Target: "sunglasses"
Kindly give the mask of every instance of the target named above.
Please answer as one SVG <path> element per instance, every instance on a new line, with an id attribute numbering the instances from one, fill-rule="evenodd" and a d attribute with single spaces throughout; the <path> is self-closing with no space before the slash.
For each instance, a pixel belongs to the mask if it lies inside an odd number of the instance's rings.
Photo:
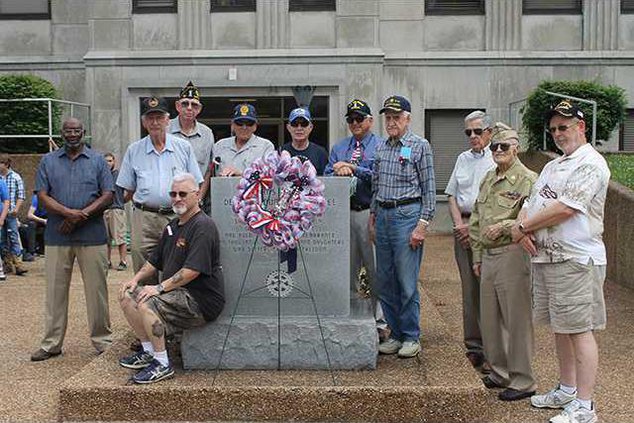
<path id="1" fill-rule="evenodd" d="M 181 106 L 185 108 L 189 108 L 190 107 L 195 110 L 201 108 L 202 105 L 199 103 L 191 101 L 185 100 L 184 100 L 180 102 Z"/>
<path id="2" fill-rule="evenodd" d="M 481 136 L 485 130 L 486 131 L 490 129 L 491 128 L 476 128 L 474 129 L 465 129 L 464 132 L 467 137 L 470 137 L 473 132 L 476 136 Z"/>
<path id="3" fill-rule="evenodd" d="M 255 123 L 254 121 L 246 120 L 236 120 L 238 121 L 234 121 L 234 124 L 238 126 L 244 126 L 251 127 L 256 124 Z"/>
<path id="4" fill-rule="evenodd" d="M 366 118 L 366 116 L 348 116 L 347 118 L 346 116 L 346 121 L 348 124 L 352 124 L 354 122 L 359 123 L 363 122 Z"/>
<path id="5" fill-rule="evenodd" d="M 554 127 L 550 127 L 546 129 L 548 133 L 553 134 L 557 133 L 556 132 L 556 131 L 563 132 L 577 125 L 578 125 L 579 121 L 576 122 L 568 125 L 561 125 Z"/>
<path id="6" fill-rule="evenodd" d="M 180 197 L 182 199 L 186 198 L 190 193 L 196 192 L 198 191 L 170 191 L 168 195 L 172 198 Z"/>
<path id="7" fill-rule="evenodd" d="M 289 124 L 293 127 L 297 127 L 300 126 L 304 128 L 309 126 L 310 124 L 311 123 L 307 121 L 302 119 L 298 119 L 294 121 Z"/>
<path id="8" fill-rule="evenodd" d="M 494 152 L 498 151 L 498 147 L 503 152 L 507 152 L 510 148 L 512 144 L 510 143 L 499 142 L 497 143 L 491 143 L 489 147 L 492 152 Z"/>

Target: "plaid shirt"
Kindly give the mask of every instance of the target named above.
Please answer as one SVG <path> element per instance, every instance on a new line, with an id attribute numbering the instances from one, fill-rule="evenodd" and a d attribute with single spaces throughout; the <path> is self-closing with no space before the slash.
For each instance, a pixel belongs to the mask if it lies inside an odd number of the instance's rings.
<path id="1" fill-rule="evenodd" d="M 6 184 L 8 188 L 9 192 L 10 205 L 9 212 L 13 212 L 16 208 L 16 204 L 18 199 L 25 200 L 25 194 L 23 181 L 20 175 L 16 172 L 10 169 L 6 176 L 0 175 L 0 179 L 2 179 Z"/>
<path id="2" fill-rule="evenodd" d="M 430 222 L 435 215 L 435 201 L 436 189 L 431 146 L 427 140 L 414 134 L 409 129 L 406 134 L 392 145 L 389 138 L 379 144 L 376 150 L 372 181 L 372 198 L 371 209 L 374 214 L 377 209 L 379 201 L 398 200 L 421 197 L 422 208 L 420 217 Z M 408 147 L 412 149 L 409 158 L 402 150 Z"/>

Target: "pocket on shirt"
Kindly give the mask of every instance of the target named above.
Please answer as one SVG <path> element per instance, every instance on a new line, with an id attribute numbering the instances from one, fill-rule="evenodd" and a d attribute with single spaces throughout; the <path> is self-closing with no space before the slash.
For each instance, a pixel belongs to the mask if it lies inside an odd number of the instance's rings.
<path id="1" fill-rule="evenodd" d="M 513 199 L 502 196 L 498 196 L 498 205 L 503 208 L 506 209 L 514 209 L 518 204 L 520 200 L 521 199 Z"/>
<path id="2" fill-rule="evenodd" d="M 152 181 L 151 172 L 146 170 L 140 170 L 136 172 L 137 176 L 136 191 L 140 194 L 145 194 L 149 193 L 152 185 Z"/>
<path id="3" fill-rule="evenodd" d="M 415 179 L 416 171 L 414 165 L 411 161 L 407 161 L 406 163 L 399 165 L 399 169 L 395 179 L 400 182 L 411 182 Z"/>

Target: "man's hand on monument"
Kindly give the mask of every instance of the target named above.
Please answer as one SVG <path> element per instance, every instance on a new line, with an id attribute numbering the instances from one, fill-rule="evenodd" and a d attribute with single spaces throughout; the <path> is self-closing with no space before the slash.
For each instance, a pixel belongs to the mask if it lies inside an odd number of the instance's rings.
<path id="1" fill-rule="evenodd" d="M 354 167 L 355 166 L 350 163 L 341 161 L 336 163 L 333 166 L 334 174 L 337 176 L 353 176 L 354 172 Z"/>
<path id="2" fill-rule="evenodd" d="M 156 296 L 160 294 L 158 290 L 156 285 L 145 285 L 141 290 L 137 296 L 137 303 L 143 303 L 147 301 L 150 297 Z"/>
<path id="3" fill-rule="evenodd" d="M 138 283 L 137 283 L 136 279 L 132 279 L 127 281 L 122 281 L 120 284 L 118 293 L 119 295 L 119 300 L 122 300 L 125 296 L 126 292 L 128 292 L 132 293 L 136 287 Z"/>
<path id="4" fill-rule="evenodd" d="M 235 176 L 241 176 L 242 172 L 238 169 L 234 167 L 230 166 L 225 166 L 219 174 L 219 175 L 224 177 Z"/>

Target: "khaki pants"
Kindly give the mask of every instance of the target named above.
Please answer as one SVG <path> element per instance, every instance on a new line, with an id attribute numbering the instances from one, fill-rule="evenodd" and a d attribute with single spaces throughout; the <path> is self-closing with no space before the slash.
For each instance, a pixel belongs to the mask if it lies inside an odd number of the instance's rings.
<path id="1" fill-rule="evenodd" d="M 454 237 L 454 253 L 456 262 L 459 270 L 462 287 L 463 326 L 464 344 L 468 352 L 474 352 L 479 354 L 483 354 L 482 338 L 480 326 L 481 322 L 480 313 L 480 281 L 477 276 L 473 273 L 473 261 L 471 249 L 463 247 L 461 243 Z"/>
<path id="2" fill-rule="evenodd" d="M 165 215 L 141 210 L 134 208 L 132 215 L 131 240 L 131 254 L 135 273 L 139 271 L 149 256 L 151 255 L 158 243 L 165 227 L 175 215 Z M 150 280 L 146 280 L 144 284 L 158 284 L 158 278 L 156 277 Z"/>
<path id="3" fill-rule="evenodd" d="M 61 351 L 68 320 L 69 291 L 74 262 L 76 257 L 80 269 L 84 287 L 89 331 L 93 346 L 99 351 L 105 350 L 111 343 L 111 334 L 108 302 L 107 279 L 107 267 L 106 244 L 94 246 L 46 246 L 46 278 L 47 282 L 45 335 L 41 343 L 41 348 L 54 354 Z"/>
<path id="4" fill-rule="evenodd" d="M 508 246 L 487 250 L 483 254 L 481 272 L 481 328 L 485 354 L 492 369 L 490 376 L 494 381 L 520 391 L 535 390 L 535 381 L 532 374 L 531 363 L 533 351 L 533 332 L 531 306 L 530 260 L 518 244 Z"/>

